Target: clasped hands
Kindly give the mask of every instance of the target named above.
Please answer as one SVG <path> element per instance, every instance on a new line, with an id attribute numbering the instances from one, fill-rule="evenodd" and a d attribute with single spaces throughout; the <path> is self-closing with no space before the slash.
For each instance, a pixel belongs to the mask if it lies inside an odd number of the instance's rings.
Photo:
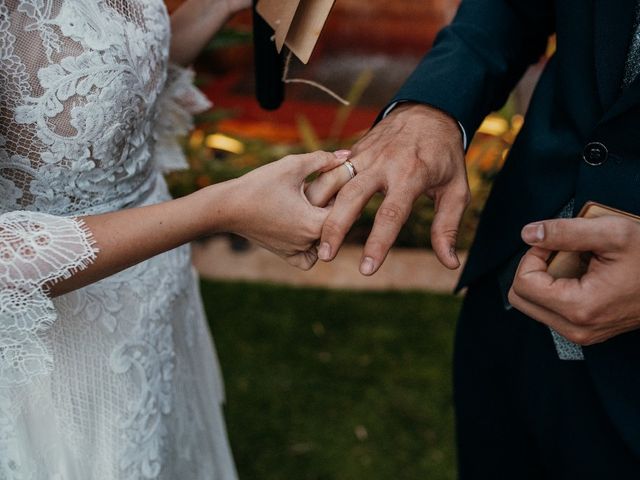
<path id="1" fill-rule="evenodd" d="M 455 249 L 458 226 L 470 198 L 464 162 L 464 152 L 460 129 L 454 120 L 437 109 L 418 104 L 403 104 L 381 121 L 348 152 L 342 151 L 334 154 L 322 152 L 290 156 L 260 168 L 240 178 L 242 197 L 232 196 L 230 210 L 244 210 L 236 217 L 242 221 L 230 228 L 286 259 L 291 264 L 304 269 L 310 269 L 318 260 L 330 261 L 335 258 L 347 233 L 373 195 L 381 191 L 386 197 L 377 212 L 372 230 L 364 247 L 360 265 L 360 273 L 371 276 L 380 268 L 417 198 L 424 194 L 434 199 L 436 214 L 432 225 L 431 240 L 436 256 L 448 268 L 455 269 L 460 265 Z M 349 158 L 357 173 L 353 179 L 343 164 Z M 313 183 L 305 184 L 305 178 L 317 171 L 321 173 Z"/>
<path id="2" fill-rule="evenodd" d="M 317 260 L 330 261 L 335 258 L 348 231 L 372 196 L 380 191 L 386 196 L 377 213 L 374 225 L 362 253 L 360 268 L 362 274 L 371 275 L 380 268 L 417 198 L 424 194 L 434 199 L 436 212 L 431 231 L 432 248 L 442 264 L 453 269 L 459 266 L 455 246 L 460 219 L 470 199 L 460 131 L 455 121 L 440 111 L 423 105 L 407 104 L 398 107 L 355 144 L 349 157 L 358 174 L 351 180 L 341 165 L 347 157 L 324 160 L 324 172 L 315 182 L 305 187 L 303 178 L 311 172 L 304 171 L 293 187 L 315 204 L 315 214 L 300 214 L 311 220 L 301 240 L 293 250 L 275 251 L 300 268 L 310 269 Z M 529 225 L 522 232 L 523 240 L 532 247 L 522 259 L 509 296 L 512 305 L 534 319 L 549 326 L 568 339 L 582 345 L 598 343 L 625 332 L 640 328 L 640 225 L 624 218 L 603 217 L 595 219 L 566 219 L 550 220 Z M 588 271 L 581 279 L 555 279 L 546 271 L 549 253 L 556 250 L 593 252 Z M 290 223 L 273 228 L 285 228 L 289 235 L 295 232 Z M 283 212 L 283 216 L 290 220 L 296 216 Z"/>
<path id="3" fill-rule="evenodd" d="M 435 214 L 431 229 L 431 241 L 435 254 L 444 266 L 454 269 L 460 265 L 455 248 L 459 223 L 470 198 L 465 168 L 461 133 L 455 121 L 437 109 L 417 104 L 402 104 L 380 122 L 349 151 L 332 154 L 321 152 L 287 158 L 241 177 L 254 185 L 244 190 L 250 198 L 244 198 L 245 209 L 251 214 L 250 205 L 263 203 L 263 209 L 234 231 L 256 241 L 300 268 L 309 269 L 319 260 L 330 261 L 335 258 L 347 233 L 371 197 L 379 191 L 385 195 L 362 253 L 360 270 L 363 275 L 372 275 L 380 268 L 417 198 L 423 194 L 435 200 Z M 640 328 L 640 225 L 624 218 L 602 217 L 595 219 L 561 219 L 544 221 L 526 226 L 522 233 L 522 239 L 532 247 L 522 259 L 509 296 L 512 305 L 534 319 L 547 325 L 571 341 L 583 345 L 601 342 L 625 332 Z M 547 271 L 547 258 L 555 250 L 593 252 L 587 274 L 578 279 L 554 279 Z M 274 202 L 266 201 L 278 192 L 298 196 L 298 202 L 281 196 L 274 201 L 280 212 L 275 217 L 265 213 Z M 352 180 L 342 164 L 348 157 L 358 174 Z M 305 177 L 317 170 L 323 172 L 312 184 L 305 184 Z"/>

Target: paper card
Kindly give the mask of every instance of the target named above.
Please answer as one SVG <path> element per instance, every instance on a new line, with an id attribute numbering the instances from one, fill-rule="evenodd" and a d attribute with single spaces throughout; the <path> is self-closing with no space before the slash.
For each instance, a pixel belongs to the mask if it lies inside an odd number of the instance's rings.
<path id="1" fill-rule="evenodd" d="M 592 254 L 591 252 L 571 252 L 562 251 L 553 253 L 548 262 L 548 268 L 547 272 L 554 278 L 579 278 L 586 274 Z M 616 216 L 626 218 L 640 223 L 640 217 L 593 201 L 588 201 L 578 214 L 578 217 L 587 218 L 598 218 L 604 216 Z"/>
<path id="2" fill-rule="evenodd" d="M 285 44 L 304 64 L 308 62 L 335 1 L 336 0 L 258 0 L 256 10 L 275 31 L 275 41 L 279 52 Z"/>
<path id="3" fill-rule="evenodd" d="M 257 3 L 256 10 L 275 31 L 275 41 L 278 52 L 280 52 L 285 42 L 288 33 L 301 0 L 261 0 Z"/>

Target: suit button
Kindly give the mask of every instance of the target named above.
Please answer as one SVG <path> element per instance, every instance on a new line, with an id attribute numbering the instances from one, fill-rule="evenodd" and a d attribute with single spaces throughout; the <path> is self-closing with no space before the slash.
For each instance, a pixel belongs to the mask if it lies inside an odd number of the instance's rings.
<path id="1" fill-rule="evenodd" d="M 608 156 L 608 150 L 605 145 L 599 142 L 591 142 L 586 145 L 583 151 L 583 158 L 586 163 L 593 166 L 598 166 L 602 164 L 607 160 Z"/>

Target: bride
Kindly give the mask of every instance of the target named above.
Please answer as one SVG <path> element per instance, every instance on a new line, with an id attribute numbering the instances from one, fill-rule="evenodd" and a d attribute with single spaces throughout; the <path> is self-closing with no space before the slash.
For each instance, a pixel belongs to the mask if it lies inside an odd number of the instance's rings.
<path id="1" fill-rule="evenodd" d="M 249 0 L 189 0 L 169 18 L 162 0 L 0 0 L 0 480 L 233 479 L 237 477 L 227 441 L 221 409 L 224 393 L 191 262 L 188 241 L 217 232 L 234 232 L 253 240 L 301 268 L 309 269 L 316 260 L 315 243 L 329 210 L 321 207 L 349 177 L 349 169 L 338 168 L 350 152 L 316 153 L 287 157 L 232 181 L 208 187 L 182 199 L 170 200 L 161 172 L 185 166 L 175 138 L 188 130 L 191 114 L 209 107 L 206 99 L 191 86 L 192 74 L 178 65 L 188 65 L 230 14 L 249 5 Z M 317 170 L 327 173 L 304 194 L 305 177 Z"/>

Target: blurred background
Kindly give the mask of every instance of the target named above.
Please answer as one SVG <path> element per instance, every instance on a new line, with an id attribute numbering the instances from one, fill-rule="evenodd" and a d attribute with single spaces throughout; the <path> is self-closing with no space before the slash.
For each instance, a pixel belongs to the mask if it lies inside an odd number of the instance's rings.
<path id="1" fill-rule="evenodd" d="M 450 375 L 453 334 L 461 299 L 450 294 L 458 274 L 441 268 L 430 250 L 429 232 L 434 208 L 430 200 L 420 199 L 384 266 L 372 279 L 357 274 L 361 247 L 369 232 L 380 198 L 374 198 L 354 227 L 337 259 L 307 272 L 298 271 L 237 237 L 224 235 L 194 244 L 194 261 L 203 278 L 203 295 L 225 374 L 228 393 L 227 417 L 230 436 L 241 479 L 339 480 L 346 479 L 455 479 Z M 331 151 L 351 146 L 369 127 L 433 43 L 436 33 L 454 16 L 459 0 L 337 0 L 308 66 L 292 60 L 290 76 L 314 80 L 347 98 L 351 105 L 343 106 L 321 91 L 302 84 L 287 85 L 285 104 L 275 112 L 262 111 L 255 101 L 250 11 L 238 15 L 216 36 L 194 65 L 198 85 L 215 105 L 196 119 L 196 128 L 184 142 L 191 169 L 169 175 L 169 185 L 175 197 L 236 176 L 286 155 L 320 149 Z M 523 122 L 523 115 L 546 57 L 528 71 L 503 108 L 487 117 L 470 145 L 466 159 L 473 199 L 458 236 L 460 249 L 468 249 L 491 184 Z M 165 0 L 170 11 L 180 6 L 182 0 Z M 554 50 L 554 40 L 550 38 L 548 55 Z"/>

